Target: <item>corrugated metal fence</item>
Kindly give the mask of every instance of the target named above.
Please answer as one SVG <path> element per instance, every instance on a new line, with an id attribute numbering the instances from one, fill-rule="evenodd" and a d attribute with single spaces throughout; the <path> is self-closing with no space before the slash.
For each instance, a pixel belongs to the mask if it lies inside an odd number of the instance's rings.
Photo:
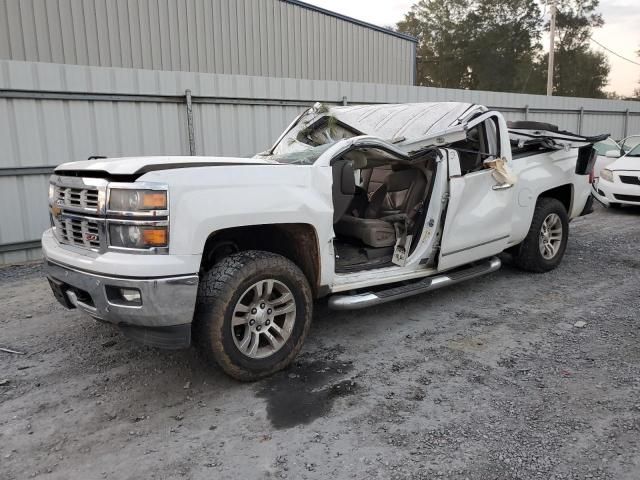
<path id="1" fill-rule="evenodd" d="M 608 132 L 619 139 L 628 133 L 640 132 L 640 103 L 453 90 L 405 86 L 192 73 L 77 66 L 0 60 L 0 236 L 0 264 L 38 258 L 39 237 L 48 224 L 47 201 L 47 176 L 54 166 L 67 161 L 85 159 L 91 155 L 124 156 L 149 155 L 187 155 L 193 147 L 197 155 L 249 156 L 268 147 L 296 114 L 316 101 L 335 103 L 397 103 L 435 101 L 465 101 L 484 104 L 502 111 L 510 119 L 530 119 L 555 123 L 566 129 L 588 134 Z M 187 110 L 189 96 L 193 113 L 193 146 L 190 146 Z"/>
<path id="2" fill-rule="evenodd" d="M 80 65 L 279 77 L 389 83 L 410 85 L 414 83 L 415 38 L 352 19 L 294 0 L 0 0 L 0 59 Z"/>

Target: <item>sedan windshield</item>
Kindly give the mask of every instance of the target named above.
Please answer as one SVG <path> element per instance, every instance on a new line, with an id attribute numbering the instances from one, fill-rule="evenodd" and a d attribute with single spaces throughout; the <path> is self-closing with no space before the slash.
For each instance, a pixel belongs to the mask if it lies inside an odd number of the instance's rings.
<path id="1" fill-rule="evenodd" d="M 315 147 L 307 148 L 303 150 L 274 155 L 268 158 L 280 163 L 300 165 L 311 165 L 317 161 L 319 157 L 335 143 L 334 141 L 333 143 L 329 143 Z"/>
<path id="2" fill-rule="evenodd" d="M 624 140 L 621 146 L 624 152 L 630 152 L 640 145 L 640 136 L 636 135 L 629 137 Z"/>
<path id="3" fill-rule="evenodd" d="M 640 157 L 640 144 L 638 144 L 627 153 L 626 157 Z"/>
<path id="4" fill-rule="evenodd" d="M 620 146 L 610 137 L 605 140 L 594 144 L 594 147 L 599 155 L 603 155 L 604 156 L 607 152 L 612 150 L 616 151 L 620 151 Z"/>

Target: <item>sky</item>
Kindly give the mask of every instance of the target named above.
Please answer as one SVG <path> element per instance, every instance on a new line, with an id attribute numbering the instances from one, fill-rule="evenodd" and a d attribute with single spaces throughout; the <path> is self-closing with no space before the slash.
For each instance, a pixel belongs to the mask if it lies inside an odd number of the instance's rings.
<path id="1" fill-rule="evenodd" d="M 635 52 L 640 49 L 640 0 L 600 0 L 599 10 L 603 15 L 605 23 L 604 27 L 595 30 L 593 36 L 595 40 L 617 53 L 640 64 L 640 58 Z M 391 26 L 397 23 L 417 0 L 304 0 L 308 3 L 371 23 L 382 26 Z M 592 44 L 593 49 L 601 51 L 607 55 L 611 68 L 609 84 L 604 90 L 628 96 L 632 95 L 634 88 L 640 88 L 640 65 L 636 65 L 621 59 L 603 49 L 596 44 Z M 548 40 L 543 38 L 543 43 L 548 44 Z"/>

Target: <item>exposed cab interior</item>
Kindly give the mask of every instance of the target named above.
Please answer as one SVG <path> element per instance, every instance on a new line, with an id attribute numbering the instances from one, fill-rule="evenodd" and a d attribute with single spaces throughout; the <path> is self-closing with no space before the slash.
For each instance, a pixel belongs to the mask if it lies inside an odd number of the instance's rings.
<path id="1" fill-rule="evenodd" d="M 333 175 L 334 229 L 336 236 L 334 242 L 336 272 L 345 273 L 394 265 L 394 256 L 406 256 L 411 252 L 424 221 L 424 215 L 435 176 L 436 152 L 430 151 L 410 159 L 400 158 L 380 148 L 355 148 L 332 162 Z"/>

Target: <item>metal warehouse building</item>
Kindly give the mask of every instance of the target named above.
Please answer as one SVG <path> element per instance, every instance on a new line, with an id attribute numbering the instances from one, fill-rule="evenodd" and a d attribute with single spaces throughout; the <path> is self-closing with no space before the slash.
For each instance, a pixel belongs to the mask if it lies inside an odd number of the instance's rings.
<path id="1" fill-rule="evenodd" d="M 96 66 L 294 78 L 413 85 L 415 71 L 415 39 L 407 36 L 353 19 L 295 0 L 0 0 L 0 59 Z"/>

